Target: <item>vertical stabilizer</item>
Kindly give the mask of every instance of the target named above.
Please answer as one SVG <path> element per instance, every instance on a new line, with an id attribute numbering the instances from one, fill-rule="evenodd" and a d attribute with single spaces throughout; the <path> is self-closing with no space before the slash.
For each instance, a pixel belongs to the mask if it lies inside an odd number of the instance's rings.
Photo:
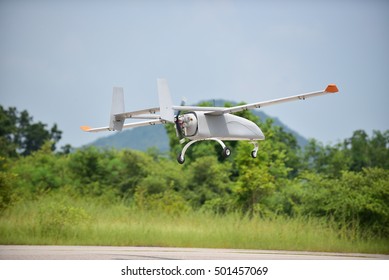
<path id="1" fill-rule="evenodd" d="M 174 113 L 172 101 L 169 90 L 167 82 L 165 79 L 157 79 L 158 91 L 160 110 L 161 119 L 162 119 L 169 122 L 174 122 Z"/>
<path id="2" fill-rule="evenodd" d="M 113 90 L 112 100 L 112 104 L 110 116 L 110 121 L 109 128 L 110 130 L 121 131 L 123 127 L 124 121 L 124 119 L 119 119 L 115 118 L 115 114 L 125 113 L 124 102 L 124 95 L 123 88 L 119 87 L 114 87 Z"/>

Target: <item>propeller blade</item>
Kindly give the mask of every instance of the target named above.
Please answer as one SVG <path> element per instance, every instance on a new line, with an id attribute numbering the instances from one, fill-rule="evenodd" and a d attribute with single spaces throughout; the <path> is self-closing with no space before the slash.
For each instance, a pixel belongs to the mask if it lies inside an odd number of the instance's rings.
<path id="1" fill-rule="evenodd" d="M 182 128 L 179 122 L 180 122 L 179 117 L 181 113 L 181 110 L 179 110 L 176 115 L 175 118 L 175 123 L 177 134 L 180 140 L 181 145 L 184 141 L 185 143 L 185 138 L 183 134 Z M 181 101 L 181 106 L 185 106 L 186 101 L 184 97 Z"/>

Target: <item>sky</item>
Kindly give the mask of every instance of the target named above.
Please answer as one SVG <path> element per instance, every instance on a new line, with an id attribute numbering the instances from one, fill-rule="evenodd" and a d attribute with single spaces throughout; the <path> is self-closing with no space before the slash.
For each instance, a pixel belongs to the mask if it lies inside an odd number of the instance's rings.
<path id="1" fill-rule="evenodd" d="M 98 1 L 0 0 L 0 104 L 4 107 L 16 107 L 19 111 L 27 110 L 33 118 L 51 126 L 56 123 L 63 132 L 60 146 L 67 144 L 78 147 L 111 133 L 85 133 L 80 130 L 80 125 L 108 126 L 113 86 L 124 87 L 126 111 L 158 106 L 156 78 L 167 78 L 174 103 L 178 105 L 183 97 L 189 105 L 204 100 L 221 98 L 234 101 L 250 103 L 324 89 L 330 83 L 338 84 L 339 94 L 310 99 L 304 102 L 294 102 L 267 107 L 262 110 L 272 117 L 276 117 L 306 138 L 314 138 L 325 144 L 334 144 L 352 136 L 353 131 L 363 129 L 371 136 L 372 130 L 389 130 L 389 1 L 381 0 L 270 1 L 238 0 L 200 1 L 139 1 Z"/>

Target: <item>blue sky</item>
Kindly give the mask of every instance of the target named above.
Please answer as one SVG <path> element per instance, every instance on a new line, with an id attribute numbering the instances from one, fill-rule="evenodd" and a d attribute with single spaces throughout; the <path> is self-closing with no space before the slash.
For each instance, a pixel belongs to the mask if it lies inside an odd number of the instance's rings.
<path id="1" fill-rule="evenodd" d="M 389 129 L 389 27 L 389 1 L 380 0 L 360 1 L 298 1 L 112 1 L 36 1 L 0 1 L 0 104 L 28 110 L 35 120 L 50 124 L 57 123 L 63 134 L 61 144 L 82 145 L 108 134 L 86 134 L 79 129 L 80 125 L 102 126 L 108 124 L 112 90 L 113 86 L 124 86 L 126 110 L 135 110 L 151 106 L 158 106 L 156 79 L 162 77 L 168 80 L 173 99 L 177 105 L 184 96 L 189 104 L 212 98 L 221 98 L 249 103 L 324 89 L 328 83 L 336 83 L 341 91 L 339 95 L 321 97 L 302 102 L 283 104 L 265 108 L 264 112 L 279 119 L 305 137 L 317 139 L 325 144 L 337 142 L 351 136 L 354 130 L 363 129 L 368 132 Z"/>

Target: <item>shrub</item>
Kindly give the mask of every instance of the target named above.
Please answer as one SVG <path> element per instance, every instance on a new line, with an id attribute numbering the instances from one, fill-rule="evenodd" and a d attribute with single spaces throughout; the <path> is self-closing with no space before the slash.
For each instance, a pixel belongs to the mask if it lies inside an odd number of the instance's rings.
<path id="1" fill-rule="evenodd" d="M 79 207 L 75 207 L 68 204 L 64 202 L 57 202 L 53 201 L 48 204 L 42 204 L 39 210 L 38 218 L 41 234 L 44 235 L 53 237 L 58 238 L 67 234 L 81 225 L 89 222 L 90 217 L 84 209 Z"/>

